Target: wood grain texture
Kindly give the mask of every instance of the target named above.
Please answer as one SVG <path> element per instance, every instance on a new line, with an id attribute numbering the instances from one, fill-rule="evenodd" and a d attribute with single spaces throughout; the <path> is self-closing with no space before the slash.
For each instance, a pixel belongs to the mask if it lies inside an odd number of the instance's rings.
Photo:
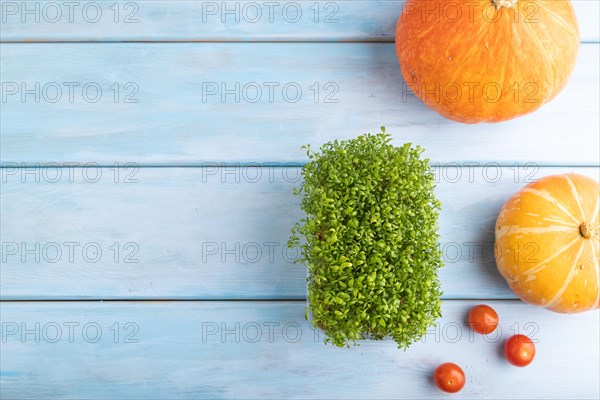
<path id="1" fill-rule="evenodd" d="M 304 15 L 293 24 L 278 13 L 269 23 L 262 5 L 263 19 L 251 23 L 253 1 L 148 0 L 79 2 L 72 22 L 68 22 L 63 2 L 1 0 L 0 5 L 0 106 L 1 212 L 0 315 L 1 330 L 0 391 L 1 399 L 56 398 L 134 398 L 448 398 L 434 388 L 430 376 L 436 365 L 449 360 L 461 364 L 469 377 L 461 398 L 600 398 L 598 312 L 572 316 L 559 315 L 518 302 L 495 270 L 492 251 L 494 220 L 503 202 L 529 179 L 573 170 L 599 179 L 598 165 L 600 155 L 599 44 L 583 44 L 577 68 L 565 92 L 534 115 L 500 125 L 464 126 L 445 120 L 423 106 L 404 88 L 392 43 L 115 43 L 120 42 L 391 42 L 402 1 L 296 1 Z M 323 345 L 303 319 L 304 301 L 76 301 L 56 302 L 35 300 L 149 299 L 248 300 L 304 299 L 305 268 L 292 265 L 293 253 L 282 253 L 291 225 L 303 215 L 293 194 L 298 168 L 238 167 L 245 163 L 302 164 L 306 157 L 299 147 L 376 130 L 385 124 L 397 143 L 409 141 L 423 145 L 433 162 L 448 165 L 436 169 L 443 208 L 440 222 L 446 266 L 440 272 L 445 297 L 440 327 L 404 354 L 391 342 L 363 342 L 359 348 L 338 349 Z M 482 299 L 505 299 L 487 301 L 501 314 L 501 337 L 475 337 L 463 326 L 467 310 Z M 517 330 L 539 340 L 537 359 L 527 369 L 512 368 L 501 356 L 502 341 Z M 583 42 L 599 42 L 599 2 L 575 0 Z M 238 102 L 203 93 L 203 84 L 232 85 L 251 86 Z M 119 163 L 119 167 L 57 170 L 46 163 Z M 22 24 L 20 10 L 13 16 L 9 7 L 37 6 L 50 12 Z M 84 20 L 80 8 L 93 3 L 102 7 L 102 18 L 94 24 Z M 280 89 L 289 82 L 303 90 L 299 102 L 286 101 Z M 240 23 L 230 14 L 221 22 L 222 5 L 241 8 Z M 23 99 L 12 83 L 41 88 Z M 53 4 L 62 6 L 63 18 L 51 23 Z M 253 81 L 262 89 L 262 98 L 253 104 L 253 89 Z M 274 101 L 270 101 L 266 82 L 277 84 Z M 479 161 L 480 167 L 454 168 L 454 164 Z M 11 43 L 7 42 L 116 42 L 112 43 Z M 482 165 L 491 161 L 507 166 L 501 169 Z M 334 24 L 322 20 L 335 9 Z M 102 98 L 90 100 L 99 86 Z M 71 102 L 67 83 L 75 85 Z M 42 164 L 43 169 L 14 168 Z M 136 166 L 170 166 L 178 168 L 140 168 Z M 319 22 L 314 21 L 315 4 L 319 12 Z M 127 15 L 139 21 L 124 24 Z M 279 1 L 276 10 L 292 3 Z M 57 86 L 63 93 L 55 103 Z"/>
<path id="2" fill-rule="evenodd" d="M 600 155 L 599 44 L 583 44 L 576 69 L 566 89 L 550 103 L 531 115 L 500 124 L 465 125 L 449 121 L 430 110 L 412 95 L 403 83 L 392 44 L 356 43 L 252 43 L 74 44 L 2 44 L 1 70 L 3 86 L 1 156 L 3 163 L 94 162 L 106 165 L 133 162 L 143 165 L 200 165 L 204 162 L 302 162 L 306 158 L 300 146 L 310 143 L 316 146 L 334 138 L 348 138 L 386 126 L 398 143 L 409 141 L 423 145 L 432 161 L 444 163 L 457 161 L 498 162 L 509 165 L 513 162 L 535 162 L 546 165 L 597 165 Z M 223 94 L 225 89 L 234 89 L 238 82 L 238 103 L 234 94 Z M 22 82 L 35 93 L 22 95 Z M 139 102 L 125 104 L 125 97 Z M 68 89 L 73 88 L 72 101 Z M 220 92 L 210 96 L 212 89 Z"/>
<path id="3" fill-rule="evenodd" d="M 441 362 L 452 361 L 462 366 L 468 380 L 459 398 L 520 399 L 599 398 L 598 312 L 575 315 L 556 314 L 515 301 L 488 301 L 501 317 L 500 329 L 486 337 L 474 334 L 464 326 L 465 315 L 476 301 L 444 301 L 439 325 L 406 352 L 397 349 L 394 342 L 362 342 L 358 347 L 343 349 L 325 346 L 303 318 L 304 302 L 166 302 L 0 303 L 3 335 L 0 382 L 2 398 L 18 399 L 35 398 L 133 398 L 140 399 L 211 398 L 316 398 L 448 398 L 431 381 L 432 372 Z M 532 364 L 525 368 L 512 367 L 502 355 L 503 342 L 517 330 L 536 339 L 537 354 Z M 37 322 L 40 331 L 38 344 L 34 332 L 22 337 L 21 327 L 34 331 Z M 94 344 L 87 341 L 96 339 L 99 327 L 102 335 Z M 73 330 L 69 341 L 69 324 Z M 57 325 L 61 334 L 57 341 Z"/>
<path id="4" fill-rule="evenodd" d="M 70 16 L 68 7 L 61 2 L 54 2 L 60 6 L 49 6 L 50 0 L 24 2 L 35 13 L 24 15 L 23 2 L 2 0 L 2 10 L 4 17 L 0 30 L 2 40 L 6 42 L 31 41 L 246 41 L 382 41 L 393 42 L 396 22 L 402 10 L 403 1 L 393 0 L 381 0 L 371 1 L 355 0 L 319 1 L 307 0 L 266 2 L 245 0 L 235 1 L 181 1 L 147 0 L 125 1 L 81 1 Z M 597 42 L 599 38 L 599 3 L 592 0 L 574 0 L 573 4 L 578 16 L 582 42 Z M 441 8 L 440 17 L 446 15 Z M 39 3 L 37 12 L 34 3 Z M 101 14 L 97 16 L 97 8 Z"/>
<path id="5" fill-rule="evenodd" d="M 19 94 L 8 96 L 3 104 L 1 155 L 3 161 L 30 164 L 52 162 L 97 162 L 103 164 L 134 162 L 143 165 L 200 165 L 204 162 L 302 162 L 305 158 L 301 146 L 308 143 L 316 145 L 335 138 L 348 138 L 386 126 L 398 142 L 410 141 L 424 146 L 433 162 L 463 161 L 535 162 L 547 165 L 598 165 L 600 147 L 598 111 L 600 107 L 598 91 L 589 88 L 599 86 L 599 44 L 583 44 L 577 67 L 569 85 L 555 100 L 534 114 L 501 124 L 465 125 L 447 120 L 428 109 L 404 87 L 392 44 L 274 44 L 270 43 L 236 44 L 2 44 L 2 82 L 24 82 L 35 91 L 35 83 L 39 81 L 41 89 L 50 82 L 63 86 L 61 99 L 55 103 L 41 100 L 37 103 L 34 95 L 25 95 L 25 103 Z M 276 82 L 278 86 L 271 103 L 268 86 L 263 86 L 261 100 L 255 103 L 242 100 L 254 98 L 253 88 L 236 103 L 235 95 L 209 96 L 202 86 L 225 83 L 230 90 L 239 81 L 241 87 L 254 83 Z M 283 87 L 289 83 L 299 86 L 303 94 L 296 103 L 284 100 Z M 139 103 L 124 103 L 124 98 L 136 89 L 124 86 L 133 81 L 140 91 L 132 97 Z M 65 82 L 76 82 L 72 103 Z M 336 87 L 340 90 L 330 98 L 338 103 L 322 103 L 327 93 L 333 93 Z M 314 102 L 314 83 L 320 85 L 319 103 Z M 96 95 L 95 84 L 103 90 L 97 103 L 90 102 Z M 49 85 L 46 99 L 53 99 L 58 92 Z M 289 85 L 288 100 L 299 94 Z M 82 92 L 84 85 L 88 85 L 87 101 Z M 117 88 L 119 101 L 115 103 Z"/>
<path id="6" fill-rule="evenodd" d="M 292 263 L 297 253 L 285 249 L 292 225 L 302 217 L 298 198 L 292 195 L 292 188 L 299 185 L 297 168 L 204 168 L 142 168 L 131 179 L 137 179 L 139 183 L 123 183 L 125 174 L 121 171 L 116 184 L 114 171 L 103 169 L 97 183 L 86 181 L 97 176 L 96 171 L 73 170 L 71 184 L 65 170 L 59 182 L 49 182 L 50 172 L 39 172 L 40 183 L 29 170 L 2 171 L 2 264 L 1 297 L 8 299 L 305 299 L 305 268 Z M 539 168 L 532 166 L 498 168 L 489 166 L 476 168 L 436 168 L 439 184 L 435 191 L 443 206 L 440 218 L 441 246 L 446 264 L 440 273 L 445 298 L 516 298 L 496 271 L 493 251 L 495 219 L 503 203 L 527 182 L 551 174 L 572 171 L 586 174 L 599 180 L 599 170 L 594 168 Z"/>

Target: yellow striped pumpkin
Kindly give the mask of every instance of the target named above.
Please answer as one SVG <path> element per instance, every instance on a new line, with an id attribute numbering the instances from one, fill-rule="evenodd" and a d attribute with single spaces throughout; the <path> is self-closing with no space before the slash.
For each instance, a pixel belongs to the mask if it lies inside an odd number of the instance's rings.
<path id="1" fill-rule="evenodd" d="M 593 179 L 577 174 L 562 174 L 549 176 L 527 185 L 508 200 L 501 210 L 496 223 L 495 234 L 496 239 L 495 254 L 498 269 L 513 291 L 526 302 L 563 313 L 575 313 L 600 308 L 599 278 L 600 238 L 599 184 Z"/>

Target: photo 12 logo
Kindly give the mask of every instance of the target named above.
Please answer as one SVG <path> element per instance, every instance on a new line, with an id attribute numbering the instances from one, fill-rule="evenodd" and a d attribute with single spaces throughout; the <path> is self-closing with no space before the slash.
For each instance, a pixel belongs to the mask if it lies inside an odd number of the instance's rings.
<path id="1" fill-rule="evenodd" d="M 128 242 L 124 243 L 116 242 L 104 245 L 97 242 L 82 242 L 76 241 L 60 242 L 29 242 L 3 241 L 1 244 L 1 253 L 2 263 L 6 263 L 10 262 L 15 263 L 45 263 L 54 264 L 59 262 L 76 263 L 88 263 L 95 264 L 102 260 L 118 264 L 138 263 L 141 261 L 137 258 L 140 248 L 139 243 L 133 242 Z"/>
<path id="2" fill-rule="evenodd" d="M 319 329 L 313 328 L 309 323 L 265 321 L 225 322 L 207 321 L 202 323 L 201 330 L 201 340 L 203 344 L 212 343 L 276 343 L 281 342 L 296 343 L 302 340 L 318 343 L 323 341 L 327 334 Z M 464 322 L 460 323 L 451 321 L 449 322 L 439 323 L 427 330 L 420 340 L 423 343 L 431 342 L 440 343 L 457 343 L 463 340 L 473 344 L 480 337 Z M 498 325 L 493 332 L 481 335 L 483 340 L 489 343 L 500 343 L 507 335 L 520 334 L 526 334 L 534 343 L 538 342 L 537 335 L 540 329 L 539 325 L 534 322 L 515 322 L 504 329 Z M 392 339 L 387 338 L 383 342 L 395 343 Z"/>
<path id="3" fill-rule="evenodd" d="M 3 24 L 30 23 L 44 23 L 48 24 L 69 23 L 85 23 L 89 24 L 112 23 L 134 24 L 139 22 L 138 15 L 140 7 L 138 2 L 128 1 L 34 1 L 2 1 L 0 4 L 1 20 Z"/>
<path id="4" fill-rule="evenodd" d="M 470 23 L 481 20 L 487 23 L 497 23 L 502 20 L 506 12 L 513 23 L 523 23 L 532 24 L 539 23 L 537 16 L 540 9 L 540 5 L 538 1 L 524 0 L 518 0 L 519 6 L 513 7 L 509 10 L 502 7 L 498 7 L 495 1 L 460 1 L 449 0 L 445 1 L 423 1 L 408 3 L 404 6 L 401 17 L 404 22 L 411 16 L 418 16 L 422 22 L 429 21 L 451 23 L 468 21 Z"/>
<path id="5" fill-rule="evenodd" d="M 103 99 L 116 103 L 139 103 L 137 96 L 140 89 L 138 84 L 134 82 L 127 82 L 123 83 L 115 82 L 109 83 L 64 81 L 66 82 L 24 82 L 7 81 L 1 83 L 1 99 L 2 103 L 16 102 L 25 103 L 97 103 Z"/>
<path id="6" fill-rule="evenodd" d="M 415 82 L 407 82 L 402 84 L 402 101 L 405 103 L 409 101 L 409 96 L 417 96 L 426 101 L 437 103 L 447 102 L 448 103 L 456 103 L 463 100 L 469 103 L 475 103 L 481 100 L 487 103 L 497 103 L 502 98 L 503 94 L 509 94 L 512 100 L 515 104 L 522 103 L 538 103 L 541 101 L 538 95 L 539 91 L 539 85 L 533 81 L 523 83 L 515 82 L 509 84 L 490 81 L 486 82 L 424 82 L 418 83 L 414 77 Z"/>
<path id="7" fill-rule="evenodd" d="M 291 103 L 297 103 L 304 99 L 315 103 L 334 104 L 339 102 L 338 94 L 340 90 L 339 85 L 335 82 L 320 82 L 302 83 L 291 81 L 282 82 L 268 81 L 263 82 L 202 82 L 201 88 L 202 102 L 207 103 L 217 102 L 224 103 L 257 103 L 261 102 L 272 103 L 280 102 Z"/>
<path id="8" fill-rule="evenodd" d="M 250 24 L 265 23 L 286 23 L 295 24 L 303 22 L 314 23 L 334 24 L 339 22 L 338 15 L 340 8 L 338 2 L 320 2 L 310 1 L 290 2 L 268 1 L 259 2 L 251 1 L 222 1 L 218 2 L 210 1 L 203 1 L 201 10 L 203 23 L 210 23 L 219 22 L 223 24 L 228 23 L 246 23 Z"/>
<path id="9" fill-rule="evenodd" d="M 5 162 L 0 165 L 1 183 L 17 182 L 24 183 L 91 183 L 93 184 L 101 182 L 124 183 L 128 184 L 135 183 L 139 183 L 138 173 L 140 167 L 135 163 L 116 163 L 107 167 L 101 167 L 98 163 L 92 162 L 87 163 L 67 162 L 61 162 L 35 163 L 31 164 L 25 163 Z"/>
<path id="10" fill-rule="evenodd" d="M 134 322 L 121 322 L 101 323 L 93 321 L 79 322 L 31 322 L 3 321 L 1 324 L 1 337 L 2 343 L 6 343 L 10 341 L 19 341 L 22 343 L 53 343 L 64 342 L 73 343 L 78 342 L 97 343 L 101 342 L 124 343 L 139 343 L 137 336 L 140 329 L 138 324 Z"/>

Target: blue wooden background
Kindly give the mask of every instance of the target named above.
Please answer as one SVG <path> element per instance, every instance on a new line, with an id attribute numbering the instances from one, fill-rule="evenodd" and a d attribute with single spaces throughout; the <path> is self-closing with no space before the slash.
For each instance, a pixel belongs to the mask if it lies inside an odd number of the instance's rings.
<path id="1" fill-rule="evenodd" d="M 576 69 L 567 87 L 555 100 L 532 115 L 501 124 L 465 126 L 444 119 L 418 102 L 404 85 L 394 53 L 393 34 L 403 3 L 397 0 L 279 1 L 272 3 L 245 1 L 154 0 L 75 2 L 1 0 L 0 9 L 1 137 L 1 313 L 0 398 L 443 398 L 430 379 L 434 366 L 449 360 L 462 365 L 468 377 L 462 398 L 600 398 L 599 314 L 559 315 L 519 302 L 496 271 L 493 255 L 493 225 L 502 203 L 527 182 L 548 174 L 574 171 L 600 179 L 600 88 L 599 1 L 574 0 L 583 40 Z M 362 342 L 358 348 L 338 349 L 323 345 L 321 334 L 312 330 L 304 319 L 305 271 L 285 247 L 291 225 L 302 216 L 293 193 L 305 157 L 299 146 L 376 131 L 384 124 L 398 144 L 408 141 L 424 146 L 437 175 L 437 196 L 442 200 L 441 245 L 446 265 L 440 273 L 444 292 L 442 320 L 419 342 L 404 353 L 391 342 Z M 503 340 L 517 331 L 537 339 L 538 356 L 532 365 L 520 370 L 509 365 L 501 355 Z M 494 306 L 501 317 L 500 329 L 489 337 L 474 336 L 464 323 L 467 310 L 481 301 Z"/>

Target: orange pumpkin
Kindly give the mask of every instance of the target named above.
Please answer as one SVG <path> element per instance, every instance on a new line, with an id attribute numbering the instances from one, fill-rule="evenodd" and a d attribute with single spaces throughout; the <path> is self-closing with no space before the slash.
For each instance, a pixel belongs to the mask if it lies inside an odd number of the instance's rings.
<path id="1" fill-rule="evenodd" d="M 465 123 L 494 122 L 504 121 L 532 112 L 555 97 L 564 87 L 574 68 L 580 43 L 579 30 L 574 10 L 569 0 L 407 0 L 397 24 L 396 37 L 396 50 L 406 87 L 416 94 L 425 104 L 447 118 Z"/>
<path id="2" fill-rule="evenodd" d="M 513 291 L 526 302 L 545 307 L 556 312 L 575 313 L 598 308 L 600 304 L 599 278 L 600 238 L 600 191 L 598 182 L 590 178 L 576 174 L 564 174 L 545 177 L 534 183 L 530 183 L 508 200 L 501 210 L 495 227 L 497 267 Z"/>

